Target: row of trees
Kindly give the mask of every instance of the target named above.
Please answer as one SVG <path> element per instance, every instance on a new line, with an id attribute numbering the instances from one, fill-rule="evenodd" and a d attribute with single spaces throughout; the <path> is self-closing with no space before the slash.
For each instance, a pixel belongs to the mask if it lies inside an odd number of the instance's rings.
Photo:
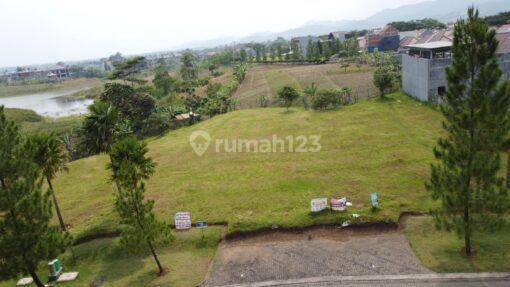
<path id="1" fill-rule="evenodd" d="M 441 29 L 446 28 L 445 24 L 434 19 L 429 18 L 425 18 L 420 20 L 402 21 L 391 22 L 389 25 L 391 25 L 399 31 L 410 31 L 422 29 Z"/>
<path id="2" fill-rule="evenodd" d="M 319 39 L 309 38 L 306 51 L 302 51 L 298 42 L 281 40 L 274 43 L 266 44 L 259 43 L 252 45 L 256 55 L 252 58 L 249 58 L 248 60 L 261 63 L 294 62 L 324 62 L 332 56 L 335 55 L 339 55 L 339 57 L 353 57 L 358 54 L 359 48 L 357 40 L 355 35 L 342 42 L 331 34 L 331 35 L 322 37 Z"/>

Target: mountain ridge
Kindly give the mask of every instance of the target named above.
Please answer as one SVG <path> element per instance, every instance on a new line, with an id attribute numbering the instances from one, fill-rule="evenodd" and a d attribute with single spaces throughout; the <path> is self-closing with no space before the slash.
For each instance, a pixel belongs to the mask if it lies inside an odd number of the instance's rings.
<path id="1" fill-rule="evenodd" d="M 510 4 L 508 0 L 435 0 L 401 6 L 396 8 L 383 10 L 362 20 L 342 20 L 310 21 L 299 27 L 293 28 L 283 31 L 274 33 L 270 32 L 257 32 L 244 37 L 224 37 L 208 40 L 192 42 L 181 46 L 178 48 L 208 48 L 236 43 L 264 42 L 277 39 L 279 37 L 289 39 L 293 37 L 325 34 L 335 31 L 345 31 L 365 29 L 369 29 L 383 26 L 394 21 L 406 21 L 427 18 L 432 18 L 446 23 L 456 21 L 458 18 L 466 16 L 466 11 L 469 6 L 473 5 L 479 9 L 481 16 L 493 15 L 505 11 L 510 11 Z M 221 41 L 228 39 L 230 41 Z"/>

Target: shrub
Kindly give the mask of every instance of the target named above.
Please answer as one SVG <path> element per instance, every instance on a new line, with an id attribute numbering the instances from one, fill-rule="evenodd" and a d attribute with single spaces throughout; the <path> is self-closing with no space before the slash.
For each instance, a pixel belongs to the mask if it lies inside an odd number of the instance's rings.
<path id="1" fill-rule="evenodd" d="M 340 106 L 342 102 L 342 90 L 336 89 L 325 89 L 323 90 L 319 90 L 316 95 L 312 98 L 312 108 L 315 110 L 324 110 L 332 108 L 336 108 Z"/>
<path id="2" fill-rule="evenodd" d="M 278 97 L 282 103 L 287 109 L 288 110 L 289 108 L 295 100 L 299 97 L 299 92 L 294 88 L 289 86 L 285 86 L 279 90 L 278 93 Z"/>

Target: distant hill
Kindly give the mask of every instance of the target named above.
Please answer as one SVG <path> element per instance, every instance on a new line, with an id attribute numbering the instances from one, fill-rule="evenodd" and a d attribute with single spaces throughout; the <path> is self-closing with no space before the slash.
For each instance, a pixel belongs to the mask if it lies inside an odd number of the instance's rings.
<path id="1" fill-rule="evenodd" d="M 502 12 L 510 10 L 510 0 L 434 0 L 403 6 L 393 9 L 386 9 L 363 20 L 351 21 L 346 20 L 332 21 L 313 21 L 305 24 L 299 27 L 276 33 L 266 32 L 253 34 L 246 37 L 238 38 L 230 38 L 216 39 L 190 43 L 180 48 L 202 48 L 223 45 L 235 42 L 239 43 L 260 42 L 271 40 L 281 37 L 288 39 L 299 36 L 316 35 L 325 34 L 334 31 L 363 29 L 367 29 L 384 26 L 388 23 L 395 21 L 404 21 L 427 18 L 432 18 L 444 22 L 454 22 L 459 18 L 465 16 L 468 7 L 473 4 L 479 9 L 482 16 L 493 15 Z"/>

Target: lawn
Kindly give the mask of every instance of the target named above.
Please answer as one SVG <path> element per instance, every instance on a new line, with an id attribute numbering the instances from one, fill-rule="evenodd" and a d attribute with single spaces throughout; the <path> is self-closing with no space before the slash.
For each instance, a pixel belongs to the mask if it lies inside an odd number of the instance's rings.
<path id="1" fill-rule="evenodd" d="M 168 269 L 168 273 L 160 278 L 156 276 L 157 268 L 152 256 L 147 252 L 142 252 L 138 254 L 128 251 L 121 247 L 118 239 L 104 239 L 96 240 L 83 244 L 74 247 L 76 263 L 73 263 L 72 258 L 69 252 L 62 256 L 64 272 L 79 271 L 79 276 L 75 282 L 55 285 L 65 287 L 88 287 L 93 282 L 103 278 L 105 286 L 114 287 L 137 286 L 179 286 L 186 287 L 198 285 L 204 278 L 208 270 L 211 261 L 214 256 L 221 232 L 220 228 L 210 228 L 205 233 L 205 239 L 201 240 L 201 233 L 197 229 L 172 233 L 176 236 L 174 240 L 169 246 L 160 246 L 157 250 L 159 259 L 164 267 Z M 42 280 L 46 280 L 48 267 L 42 264 L 38 274 Z M 15 286 L 16 280 L 0 282 L 0 287 Z"/>
<path id="2" fill-rule="evenodd" d="M 57 83 L 30 84 L 10 85 L 6 85 L 4 84 L 0 85 L 0 97 L 6 97 L 39 93 L 53 91 L 71 90 L 82 89 L 89 87 L 94 87 L 102 85 L 102 81 L 96 78 L 79 78 L 77 79 L 72 79 Z"/>
<path id="3" fill-rule="evenodd" d="M 372 99 L 334 111 L 318 112 L 293 108 L 288 114 L 283 108 L 274 108 L 242 110 L 219 116 L 193 126 L 173 131 L 162 137 L 148 140 L 150 155 L 157 164 L 155 175 L 147 182 L 147 195 L 156 201 L 155 209 L 160 218 L 171 224 L 173 214 L 178 211 L 191 211 L 192 220 L 202 219 L 218 223 L 228 223 L 228 232 L 247 231 L 274 227 L 302 227 L 320 223 L 336 223 L 344 221 L 348 214 L 335 214 L 327 212 L 319 215 L 310 215 L 310 199 L 317 197 L 346 196 L 354 205 L 351 211 L 362 214 L 361 221 L 396 221 L 402 211 L 427 211 L 432 204 L 423 184 L 429 176 L 429 163 L 433 160 L 432 149 L 440 132 L 441 117 L 438 112 L 401 94 L 394 94 L 386 100 Z M 106 170 L 107 156 L 100 155 L 69 163 L 69 172 L 61 175 L 54 182 L 65 220 L 72 225 L 72 233 L 76 236 L 117 228 L 117 221 L 113 208 L 113 188 Z M 201 157 L 195 154 L 189 144 L 189 135 L 196 130 L 208 131 L 213 139 L 270 139 L 274 134 L 279 137 L 320 135 L 322 148 L 318 153 L 216 153 L 212 147 Z M 374 213 L 370 211 L 369 196 L 371 192 L 378 192 L 381 199 L 381 210 Z"/>
<path id="4" fill-rule="evenodd" d="M 58 135 L 69 132 L 72 130 L 80 127 L 82 123 L 82 116 L 72 116 L 57 118 L 44 117 L 39 115 L 33 110 L 10 108 L 5 108 L 6 117 L 15 122 L 20 126 L 23 132 L 30 134 L 32 133 L 43 132 L 47 133 L 54 132 Z"/>
<path id="5" fill-rule="evenodd" d="M 259 99 L 263 95 L 274 101 L 277 91 L 284 86 L 292 86 L 301 90 L 314 83 L 320 88 L 336 88 L 349 87 L 353 89 L 353 93 L 360 98 L 365 98 L 368 96 L 376 95 L 377 91 L 372 82 L 372 77 L 373 68 L 365 66 L 360 67 L 352 66 L 345 69 L 338 64 L 312 65 L 262 65 L 254 64 L 249 67 L 246 77 L 234 96 L 238 101 L 238 105 L 243 108 L 248 108 L 259 107 Z"/>
<path id="6" fill-rule="evenodd" d="M 477 233 L 473 236 L 473 242 L 476 253 L 474 257 L 468 258 L 460 254 L 464 243 L 455 233 L 451 233 L 436 230 L 432 218 L 428 217 L 419 217 L 417 218 L 409 218 L 404 231 L 409 241 L 412 248 L 421 261 L 423 265 L 434 271 L 441 272 L 482 272 L 486 271 L 495 272 L 506 272 L 510 271 L 510 224 L 506 224 L 502 230 L 493 233 L 489 232 Z"/>

